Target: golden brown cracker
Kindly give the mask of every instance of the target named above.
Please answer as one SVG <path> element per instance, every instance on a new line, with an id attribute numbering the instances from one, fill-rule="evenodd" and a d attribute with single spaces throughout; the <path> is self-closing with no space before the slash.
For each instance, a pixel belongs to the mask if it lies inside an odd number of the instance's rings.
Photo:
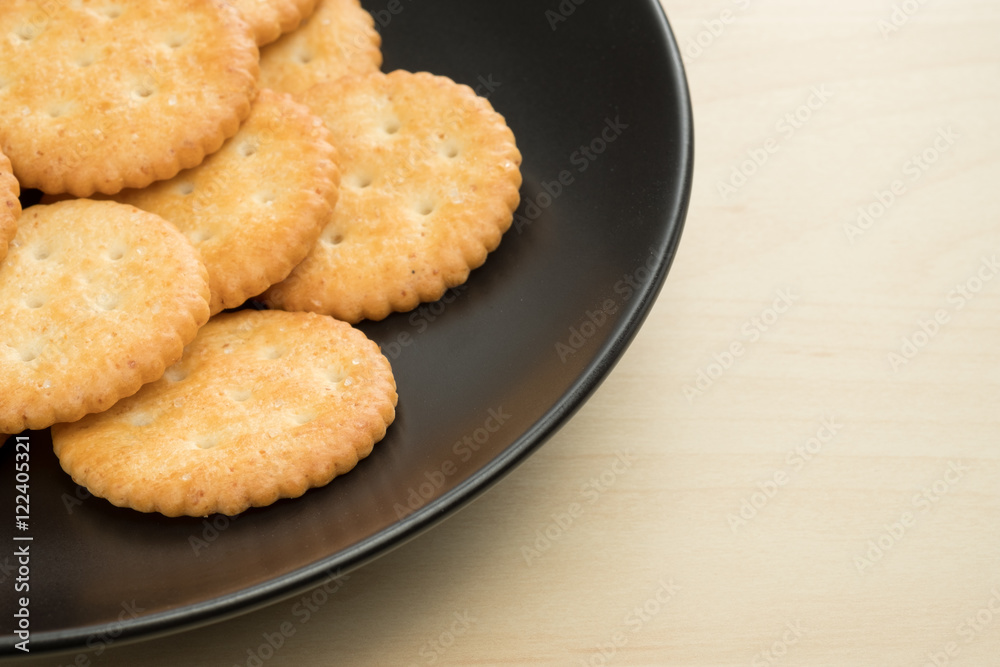
<path id="1" fill-rule="evenodd" d="M 302 98 L 327 124 L 339 153 L 342 178 L 338 204 L 316 247 L 285 281 L 272 287 L 263 297 L 271 307 L 326 313 L 352 323 L 364 318 L 381 319 L 393 311 L 406 311 L 425 301 L 437 300 L 448 288 L 466 281 L 470 270 L 482 264 L 509 227 L 519 199 L 521 157 L 510 129 L 485 98 L 445 77 L 400 71 L 350 77 L 314 87 Z"/>
<path id="2" fill-rule="evenodd" d="M 0 377 L 4 378 L 0 399 L 0 433 L 16 433 L 26 429 L 39 429 L 104 409 L 160 376 L 168 365 L 175 362 L 209 316 L 207 274 L 194 248 L 175 228 L 157 216 L 116 202 L 76 200 L 25 209 L 7 257 L 0 267 Z"/>
<path id="3" fill-rule="evenodd" d="M 364 74 L 377 71 L 382 64 L 381 37 L 374 27 L 374 20 L 361 6 L 359 0 L 320 0 L 313 14 L 296 29 L 262 50 L 260 60 L 260 83 L 262 87 L 298 95 L 317 83 L 336 79 L 348 74 Z"/>
<path id="4" fill-rule="evenodd" d="M 0 147 L 8 156 L 23 187 L 87 197 L 94 192 L 115 193 L 126 187 L 142 187 L 198 164 L 235 133 L 250 109 L 258 67 L 258 52 L 250 28 L 235 9 L 221 0 L 87 0 L 39 3 L 35 0 L 5 0 L 0 15 L 0 122 Z"/>
<path id="5" fill-rule="evenodd" d="M 0 262 L 2 262 L 7 253 L 8 245 L 15 235 L 17 228 L 17 223 L 21 213 L 21 207 L 19 199 L 20 189 L 17 179 L 13 175 L 10 162 L 4 153 L 0 150 Z"/>
<path id="6" fill-rule="evenodd" d="M 389 362 L 362 332 L 332 318 L 306 313 L 245 310 L 213 317 L 180 359 L 158 380 L 104 413 L 52 428 L 53 443 L 62 467 L 80 484 L 116 505 L 173 516 L 240 513 L 248 508 L 302 495 L 309 488 L 325 485 L 369 454 L 394 418 L 397 393 Z"/>
<path id="7" fill-rule="evenodd" d="M 301 22 L 312 13 L 318 0 L 227 0 L 240 11 L 253 30 L 258 46 L 262 46 L 272 42 L 283 34 L 291 31 L 298 27 Z"/>
<path id="8" fill-rule="evenodd" d="M 198 249 L 208 270 L 212 313 L 237 306 L 283 279 L 310 252 L 324 226 L 328 223 L 336 200 L 339 180 L 335 150 L 328 141 L 329 135 L 321 120 L 289 96 L 262 89 L 250 115 L 237 134 L 199 166 L 143 189 L 125 189 L 112 198 L 160 215 L 178 227 Z"/>

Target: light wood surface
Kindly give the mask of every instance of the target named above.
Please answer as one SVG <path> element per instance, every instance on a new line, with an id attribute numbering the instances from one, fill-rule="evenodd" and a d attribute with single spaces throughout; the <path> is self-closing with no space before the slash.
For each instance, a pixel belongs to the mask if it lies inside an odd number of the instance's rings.
<path id="1" fill-rule="evenodd" d="M 696 179 L 686 232 L 670 278 L 644 328 L 613 373 L 579 414 L 531 459 L 483 497 L 438 527 L 358 571 L 303 623 L 291 600 L 211 627 L 88 656 L 93 665 L 253 665 L 256 651 L 266 665 L 808 665 L 1000 665 L 1000 266 L 1000 4 L 990 0 L 663 0 L 685 53 L 696 118 Z M 290 622 L 294 631 L 274 653 L 259 648 Z M 859 207 L 873 212 L 859 223 Z"/>

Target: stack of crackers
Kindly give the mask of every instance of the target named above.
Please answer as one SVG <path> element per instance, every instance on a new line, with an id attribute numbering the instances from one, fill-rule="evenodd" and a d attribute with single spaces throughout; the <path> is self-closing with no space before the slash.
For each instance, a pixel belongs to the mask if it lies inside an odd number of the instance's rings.
<path id="1" fill-rule="evenodd" d="M 352 324 L 415 308 L 463 282 L 498 245 L 519 202 L 521 156 L 506 121 L 468 87 L 429 73 L 381 72 L 381 41 L 371 16 L 354 0 L 4 0 L 0 28 L 0 434 L 50 427 L 61 466 L 76 482 L 116 505 L 173 516 L 239 513 L 326 484 L 367 456 L 394 419 L 397 394 L 391 367 L 376 345 Z M 43 191 L 43 203 L 20 210 L 20 187 Z M 232 311 L 252 298 L 269 308 Z"/>

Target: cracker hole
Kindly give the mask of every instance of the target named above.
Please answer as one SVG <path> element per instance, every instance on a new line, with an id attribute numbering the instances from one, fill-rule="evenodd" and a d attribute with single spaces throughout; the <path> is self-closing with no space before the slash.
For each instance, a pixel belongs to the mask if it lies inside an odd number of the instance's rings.
<path id="1" fill-rule="evenodd" d="M 142 83 L 133 89 L 133 97 L 137 99 L 145 99 L 150 97 L 156 92 L 152 85 L 146 83 Z"/>
<path id="2" fill-rule="evenodd" d="M 327 228 L 320 237 L 320 242 L 327 247 L 333 247 L 338 245 L 343 242 L 344 238 L 342 234 L 334 230 Z"/>
<path id="3" fill-rule="evenodd" d="M 165 45 L 172 49 L 177 49 L 185 45 L 188 40 L 188 36 L 185 34 L 174 34 L 168 36 L 164 41 Z"/>
<path id="4" fill-rule="evenodd" d="M 58 118 L 66 114 L 70 108 L 65 104 L 61 104 L 50 107 L 48 111 L 48 115 L 52 118 Z"/>
<path id="5" fill-rule="evenodd" d="M 261 359 L 273 360 L 281 358 L 284 355 L 284 351 L 282 349 L 275 347 L 270 347 L 263 350 L 261 354 Z"/>
<path id="6" fill-rule="evenodd" d="M 186 196 L 191 194 L 194 192 L 195 188 L 193 184 L 188 182 L 182 182 L 177 187 L 177 191 L 182 195 Z"/>
<path id="7" fill-rule="evenodd" d="M 263 192 L 259 192 L 254 195 L 255 200 L 260 204 L 267 205 L 273 204 L 277 196 L 273 192 L 267 191 Z"/>
<path id="8" fill-rule="evenodd" d="M 77 57 L 74 62 L 75 65 L 80 68 L 86 68 L 94 64 L 95 60 L 94 56 L 91 54 L 82 54 Z"/>
<path id="9" fill-rule="evenodd" d="M 299 51 L 295 56 L 297 61 L 301 64 L 306 64 L 310 63 L 313 59 L 313 54 L 309 51 Z"/>
<path id="10" fill-rule="evenodd" d="M 101 293 L 95 301 L 98 308 L 105 311 L 113 310 L 118 307 L 119 301 L 118 295 L 107 293 Z"/>
<path id="11" fill-rule="evenodd" d="M 219 441 L 217 436 L 208 436 L 199 438 L 195 441 L 195 445 L 199 448 L 204 450 L 211 449 L 219 445 Z"/>
<path id="12" fill-rule="evenodd" d="M 369 174 L 354 173 L 348 176 L 344 179 L 348 185 L 361 189 L 371 186 L 373 179 Z"/>
<path id="13" fill-rule="evenodd" d="M 242 402 L 246 401 L 250 399 L 252 394 L 251 390 L 247 389 L 235 389 L 233 390 L 229 390 L 227 393 L 231 399 L 237 402 Z"/>
<path id="14" fill-rule="evenodd" d="M 38 350 L 34 348 L 25 348 L 18 351 L 23 362 L 29 362 L 33 361 L 38 358 L 39 354 L 40 354 Z"/>
<path id="15" fill-rule="evenodd" d="M 150 425 L 153 421 L 153 417 L 146 413 L 138 413 L 130 416 L 129 423 L 133 426 L 140 427 Z"/>
<path id="16" fill-rule="evenodd" d="M 48 246 L 40 245 L 35 247 L 32 251 L 32 256 L 37 260 L 42 261 L 48 259 L 51 255 L 51 250 Z"/>
<path id="17" fill-rule="evenodd" d="M 17 27 L 14 32 L 17 37 L 24 41 L 30 41 L 37 37 L 40 32 L 40 28 L 30 24 L 26 24 Z"/>
<path id="18" fill-rule="evenodd" d="M 313 413 L 305 413 L 301 414 L 295 415 L 292 418 L 294 422 L 298 425 L 304 425 L 310 423 L 316 419 L 316 415 Z"/>
<path id="19" fill-rule="evenodd" d="M 105 255 L 108 260 L 113 261 L 118 261 L 122 259 L 125 255 L 125 249 L 121 247 L 116 247 L 108 250 Z"/>
<path id="20" fill-rule="evenodd" d="M 338 369 L 326 369 L 325 374 L 327 379 L 330 383 L 337 384 L 345 381 L 345 377 L 343 373 Z"/>
<path id="21" fill-rule="evenodd" d="M 257 152 L 257 146 L 250 142 L 246 141 L 239 145 L 238 152 L 244 157 L 249 157 L 253 155 Z"/>
<path id="22" fill-rule="evenodd" d="M 448 158 L 453 159 L 458 157 L 460 151 L 456 145 L 450 143 L 442 145 L 440 149 L 441 154 Z"/>
<path id="23" fill-rule="evenodd" d="M 46 301 L 42 296 L 38 295 L 30 295 L 24 299 L 24 305 L 30 309 L 36 309 L 40 308 L 45 305 Z"/>
<path id="24" fill-rule="evenodd" d="M 389 119 L 383 123 L 383 129 L 386 134 L 393 135 L 399 132 L 401 125 L 400 121 L 397 119 Z"/>
<path id="25" fill-rule="evenodd" d="M 122 7 L 114 5 L 112 5 L 97 10 L 98 13 L 106 18 L 110 19 L 114 19 L 118 18 L 122 15 L 123 11 Z"/>
<path id="26" fill-rule="evenodd" d="M 178 382 L 182 381 L 188 377 L 187 371 L 180 367 L 176 366 L 171 366 L 165 371 L 164 376 L 165 379 L 170 382 Z"/>
<path id="27" fill-rule="evenodd" d="M 434 211 L 435 207 L 434 203 L 427 200 L 425 200 L 420 202 L 416 205 L 415 209 L 417 213 L 423 216 L 428 216 Z"/>
<path id="28" fill-rule="evenodd" d="M 210 230 L 201 229 L 197 230 L 193 230 L 188 236 L 192 243 L 202 243 L 214 237 L 214 233 Z"/>

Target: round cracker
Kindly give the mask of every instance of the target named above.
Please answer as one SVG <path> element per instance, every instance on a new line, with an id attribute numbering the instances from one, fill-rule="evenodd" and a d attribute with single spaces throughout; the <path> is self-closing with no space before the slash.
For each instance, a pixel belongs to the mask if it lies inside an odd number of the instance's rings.
<path id="1" fill-rule="evenodd" d="M 317 0 L 227 0 L 238 9 L 253 29 L 258 46 L 262 46 L 274 41 L 281 35 L 291 31 L 298 27 L 300 23 L 314 11 Z"/>
<path id="2" fill-rule="evenodd" d="M 74 2 L 39 3 L 35 0 L 5 0 L 0 16 L 0 94 L 0 145 L 10 158 L 22 186 L 49 192 L 88 196 L 94 192 L 115 193 L 126 187 L 143 187 L 153 181 L 174 176 L 179 170 L 197 165 L 233 134 L 250 111 L 258 68 L 258 51 L 249 27 L 236 10 L 221 0 L 81 0 Z"/>
<path id="3" fill-rule="evenodd" d="M 519 200 L 521 154 L 502 116 L 470 88 L 438 75 L 397 71 L 387 75 L 378 73 L 364 77 L 348 77 L 312 88 L 302 99 L 327 123 L 339 152 L 342 178 L 338 204 L 316 247 L 286 280 L 269 289 L 263 298 L 271 307 L 326 313 L 352 323 L 364 318 L 380 320 L 393 311 L 405 311 L 441 297 L 447 289 L 466 281 L 470 270 L 481 265 L 509 227 Z"/>
<path id="4" fill-rule="evenodd" d="M 198 249 L 208 270 L 212 313 L 237 306 L 285 278 L 315 244 L 323 227 L 328 223 L 336 200 L 339 180 L 335 150 L 328 141 L 329 135 L 321 120 L 289 96 L 262 89 L 250 115 L 237 134 L 199 166 L 143 189 L 125 189 L 112 198 L 160 215 L 178 227 Z"/>
<path id="5" fill-rule="evenodd" d="M 56 422 L 77 420 L 85 414 L 106 409 L 119 399 L 135 393 L 141 385 L 159 377 L 168 365 L 176 361 L 209 315 L 207 275 L 195 249 L 175 228 L 157 216 L 116 202 L 76 200 L 25 208 L 7 257 L 0 267 L 0 375 L 4 383 L 0 398 L 0 434 L 44 428 Z"/>
<path id="6" fill-rule="evenodd" d="M 351 326 L 328 317 L 304 313 L 246 310 L 213 317 L 188 347 L 183 358 L 160 379 L 103 413 L 52 428 L 53 443 L 62 467 L 80 484 L 116 505 L 171 516 L 205 516 L 213 513 L 236 514 L 250 507 L 268 505 L 281 498 L 294 498 L 351 470 L 384 435 L 395 414 L 396 388 L 389 363 L 373 342 Z"/>
<path id="7" fill-rule="evenodd" d="M 313 14 L 297 29 L 262 50 L 260 58 L 260 82 L 262 87 L 298 95 L 319 82 L 335 80 L 347 74 L 365 74 L 378 71 L 382 64 L 381 37 L 375 29 L 373 17 L 361 7 L 359 0 L 320 0 Z"/>
<path id="8" fill-rule="evenodd" d="M 20 189 L 17 179 L 13 175 L 10 162 L 4 153 L 0 150 L 0 263 L 4 259 L 7 253 L 9 243 L 16 233 L 18 219 L 21 213 L 21 207 L 19 199 Z"/>

